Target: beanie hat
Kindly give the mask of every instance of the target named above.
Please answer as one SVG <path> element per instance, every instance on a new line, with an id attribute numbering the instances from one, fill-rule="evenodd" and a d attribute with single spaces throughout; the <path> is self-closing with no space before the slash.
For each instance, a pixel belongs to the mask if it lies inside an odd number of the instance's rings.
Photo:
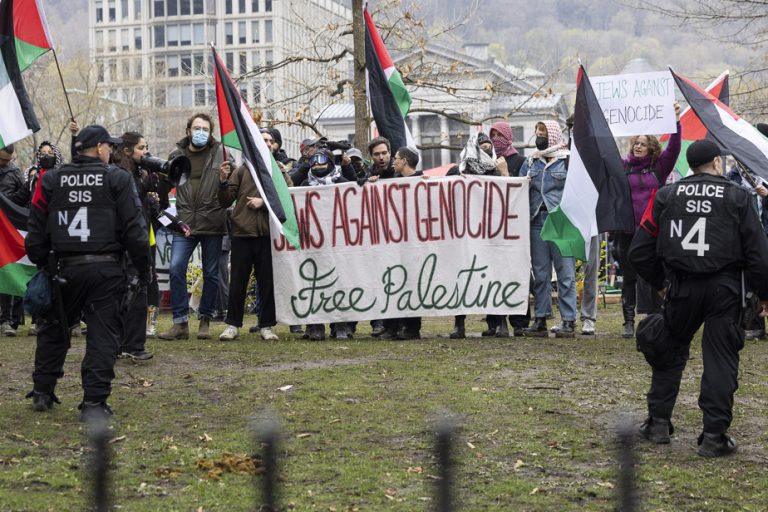
<path id="1" fill-rule="evenodd" d="M 720 156 L 722 152 L 719 146 L 715 143 L 706 139 L 694 141 L 688 148 L 686 154 L 687 161 L 690 168 L 694 169 L 713 161 L 716 156 Z"/>

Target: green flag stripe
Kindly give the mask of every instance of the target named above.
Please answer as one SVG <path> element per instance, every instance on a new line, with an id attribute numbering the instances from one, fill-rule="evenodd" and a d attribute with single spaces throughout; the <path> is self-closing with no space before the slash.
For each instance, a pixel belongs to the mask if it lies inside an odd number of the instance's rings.
<path id="1" fill-rule="evenodd" d="M 222 143 L 226 146 L 237 150 L 242 151 L 242 148 L 236 131 L 233 130 L 227 133 L 222 136 Z"/>
<path id="2" fill-rule="evenodd" d="M 41 48 L 16 38 L 15 43 L 18 62 L 20 70 L 23 71 L 29 67 L 35 60 L 49 50 L 48 48 Z"/>
<path id="3" fill-rule="evenodd" d="M 300 240 L 297 221 L 293 206 L 293 202 L 291 196 L 281 171 L 274 158 L 270 154 L 271 164 L 271 173 L 276 192 L 286 214 L 286 220 L 282 224 L 282 234 L 293 247 L 298 249 L 300 246 Z"/>
<path id="4" fill-rule="evenodd" d="M 549 240 L 557 246 L 561 254 L 569 254 L 582 261 L 586 261 L 585 245 L 585 241 L 581 233 L 562 210 L 560 206 L 558 206 L 549 212 L 547 220 L 541 232 L 541 238 L 545 240 Z"/>
<path id="5" fill-rule="evenodd" d="M 387 81 L 403 118 L 405 118 L 409 111 L 412 100 L 402 79 L 402 78 L 396 69 Z"/>
<path id="6" fill-rule="evenodd" d="M 36 271 L 36 267 L 18 263 L 12 263 L 0 267 L 0 293 L 18 296 L 23 296 L 27 288 L 27 284 Z"/>

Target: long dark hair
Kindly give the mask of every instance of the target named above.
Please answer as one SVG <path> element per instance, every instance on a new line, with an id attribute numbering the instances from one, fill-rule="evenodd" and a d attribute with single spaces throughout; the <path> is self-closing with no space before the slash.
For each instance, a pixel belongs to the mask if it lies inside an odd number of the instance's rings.
<path id="1" fill-rule="evenodd" d="M 143 135 L 137 132 L 125 132 L 120 138 L 124 141 L 119 145 L 118 145 L 113 153 L 112 158 L 113 163 L 131 172 L 135 172 L 138 168 L 137 164 L 133 160 L 131 156 L 135 148 L 143 137 Z"/>

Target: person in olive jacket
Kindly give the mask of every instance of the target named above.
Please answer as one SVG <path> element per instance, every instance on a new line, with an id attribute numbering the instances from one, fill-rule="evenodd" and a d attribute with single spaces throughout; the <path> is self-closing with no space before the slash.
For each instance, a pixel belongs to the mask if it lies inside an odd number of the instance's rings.
<path id="1" fill-rule="evenodd" d="M 171 251 L 170 278 L 171 305 L 173 317 L 173 327 L 158 336 L 162 339 L 189 339 L 188 319 L 187 270 L 189 259 L 199 243 L 202 249 L 203 288 L 198 313 L 200 320 L 197 339 L 210 339 L 209 324 L 215 310 L 219 279 L 218 265 L 225 228 L 226 214 L 218 199 L 220 167 L 225 159 L 221 143 L 213 138 L 214 123 L 209 115 L 197 112 L 188 120 L 185 137 L 177 143 L 177 147 L 169 156 L 169 160 L 182 154 L 190 159 L 191 171 L 189 179 L 176 189 L 176 206 L 178 219 L 191 228 L 191 236 L 174 235 Z"/>

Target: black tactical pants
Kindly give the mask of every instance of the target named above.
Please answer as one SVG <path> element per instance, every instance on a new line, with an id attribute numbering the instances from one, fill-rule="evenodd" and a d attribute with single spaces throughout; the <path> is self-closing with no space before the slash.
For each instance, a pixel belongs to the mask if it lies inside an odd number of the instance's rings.
<path id="1" fill-rule="evenodd" d="M 140 352 L 145 349 L 146 339 L 147 310 L 148 302 L 148 293 L 146 284 L 140 283 L 133 303 L 127 311 L 122 311 L 118 318 L 121 323 L 121 332 L 120 347 L 118 353 L 125 352 Z M 128 279 L 134 276 L 138 278 L 138 272 L 136 268 L 129 264 L 126 270 Z"/>
<path id="2" fill-rule="evenodd" d="M 61 288 L 68 327 L 78 325 L 82 313 L 88 326 L 85 353 L 81 366 L 81 375 L 85 401 L 97 402 L 105 400 L 110 394 L 121 331 L 121 324 L 119 318 L 119 305 L 125 291 L 125 276 L 120 262 L 100 262 L 80 265 L 65 266 L 60 273 L 67 283 Z M 56 305 L 39 326 L 35 359 L 35 368 L 33 374 L 34 390 L 52 394 L 58 379 L 64 375 L 63 366 L 69 348 L 63 330 L 57 320 Z"/>
<path id="3" fill-rule="evenodd" d="M 665 323 L 675 340 L 684 346 L 674 364 L 666 370 L 653 370 L 651 388 L 647 395 L 648 408 L 651 416 L 670 420 L 678 393 L 681 379 L 688 358 L 690 342 L 700 326 L 704 324 L 702 343 L 703 371 L 698 405 L 703 411 L 703 431 L 710 433 L 724 433 L 729 428 L 732 418 L 733 396 L 738 387 L 739 352 L 744 344 L 744 335 L 738 324 L 741 305 L 741 285 L 737 273 L 680 279 L 670 287 L 668 303 L 664 311 Z"/>

